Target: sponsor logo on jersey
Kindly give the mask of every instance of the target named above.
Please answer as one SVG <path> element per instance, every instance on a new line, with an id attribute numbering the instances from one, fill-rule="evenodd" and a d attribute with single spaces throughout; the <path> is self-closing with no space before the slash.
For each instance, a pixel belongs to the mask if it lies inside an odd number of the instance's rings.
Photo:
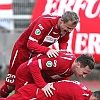
<path id="1" fill-rule="evenodd" d="M 40 29 L 36 29 L 35 32 L 36 35 L 40 35 L 41 33 Z"/>
<path id="2" fill-rule="evenodd" d="M 53 37 L 48 35 L 48 36 L 45 37 L 44 42 L 55 43 L 58 39 L 59 38 L 55 38 Z"/>
<path id="3" fill-rule="evenodd" d="M 47 61 L 46 64 L 47 67 L 52 67 L 52 62 L 51 61 Z"/>

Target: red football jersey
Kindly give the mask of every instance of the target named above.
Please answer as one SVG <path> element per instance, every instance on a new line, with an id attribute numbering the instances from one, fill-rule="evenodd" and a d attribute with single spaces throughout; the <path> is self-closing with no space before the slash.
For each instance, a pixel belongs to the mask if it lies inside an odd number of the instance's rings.
<path id="1" fill-rule="evenodd" d="M 81 83 L 77 81 L 63 80 L 64 81 L 54 83 L 54 87 L 57 89 L 54 91 L 53 90 L 54 94 L 53 96 L 48 98 L 41 92 L 44 92 L 40 90 L 38 93 L 36 98 L 39 100 L 89 100 L 89 99 L 92 94 L 93 93 L 89 90 L 88 89 L 88 88 Z"/>
<path id="2" fill-rule="evenodd" d="M 59 29 L 57 24 L 58 24 L 59 17 L 60 18 L 62 17 L 58 16 L 44 15 L 43 15 L 39 17 L 30 24 L 29 26 L 21 35 L 17 40 L 13 48 L 10 61 L 8 74 L 6 78 L 5 85 L 2 89 L 0 89 L 0 94 L 1 96 L 1 91 L 4 91 L 4 87 L 6 88 L 8 84 L 9 85 L 13 87 L 15 87 L 16 70 L 17 70 L 20 65 L 28 60 L 33 57 L 40 53 L 45 54 L 51 49 L 48 47 L 58 41 L 59 45 L 59 48 L 62 49 L 67 49 L 67 43 L 69 39 L 69 32 L 64 35 L 62 35 L 60 29 Z M 5 96 L 6 94 L 6 96 L 9 94 L 4 93 Z"/>
<path id="3" fill-rule="evenodd" d="M 34 99 L 39 100 L 89 100 L 89 99 L 92 94 L 92 92 L 86 87 L 81 83 L 77 81 L 62 80 L 62 81 L 57 82 L 53 83 L 56 90 L 53 90 L 53 94 L 52 97 L 46 97 L 46 96 L 42 90 L 38 88 L 35 84 L 28 84 L 24 86 L 19 89 L 18 89 L 17 93 L 13 95 L 8 97 L 9 98 L 0 99 L 1 100 L 36 100 Z"/>
<path id="4" fill-rule="evenodd" d="M 33 58 L 21 65 L 18 69 L 16 73 L 16 87 L 17 89 L 23 85 L 26 83 L 24 82 L 29 83 L 33 83 L 35 80 L 35 83 L 39 86 L 37 87 L 43 88 L 46 84 L 46 82 L 51 82 L 60 80 L 64 78 L 72 75 L 73 73 L 71 69 L 71 66 L 74 61 L 76 58 L 74 54 L 70 54 L 65 52 L 59 52 L 59 56 L 55 58 L 49 58 L 45 55 L 38 56 L 37 58 Z M 38 60 L 35 60 L 36 59 Z"/>
<path id="5" fill-rule="evenodd" d="M 6 78 L 6 83 L 4 84 L 8 85 L 9 83 L 9 85 L 14 87 L 15 86 L 15 82 L 16 74 L 15 76 L 16 71 L 20 65 L 28 60 L 33 57 L 40 53 L 45 54 L 50 50 L 49 46 L 53 44 L 57 41 L 59 42 L 59 48 L 62 49 L 66 49 L 67 47 L 67 42 L 69 38 L 69 32 L 62 36 L 60 33 L 61 33 L 59 28 L 57 27 L 58 21 L 60 17 L 60 16 L 43 15 L 42 15 L 32 22 L 29 26 L 21 35 L 17 40 L 13 48 L 10 61 L 8 74 Z"/>
<path id="6" fill-rule="evenodd" d="M 27 55 L 29 57 L 30 52 L 33 52 L 33 55 L 37 53 L 45 53 L 50 49 L 46 47 L 51 46 L 49 45 L 54 44 L 57 40 L 59 43 L 60 50 L 61 49 L 67 49 L 67 43 L 69 39 L 69 32 L 63 36 L 62 37 L 60 29 L 57 27 L 58 19 L 61 17 L 59 16 L 54 16 L 47 14 L 49 15 L 45 15 L 38 17 L 34 22 L 33 21 L 30 25 L 22 34 L 19 38 L 15 44 L 16 44 L 16 46 L 20 52 L 22 52 L 25 57 Z"/>

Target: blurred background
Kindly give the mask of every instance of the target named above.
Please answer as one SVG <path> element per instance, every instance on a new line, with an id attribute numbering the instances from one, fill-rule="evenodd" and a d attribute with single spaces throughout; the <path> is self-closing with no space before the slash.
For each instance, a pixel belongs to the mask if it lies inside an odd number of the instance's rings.
<path id="1" fill-rule="evenodd" d="M 11 52 L 14 44 L 16 40 L 23 31 L 24 30 L 27 28 L 31 21 L 31 16 L 33 8 L 35 4 L 35 0 L 0 0 L 0 49 L 1 47 L 0 52 L 0 79 L 5 79 L 6 74 L 7 72 L 10 59 Z"/>
<path id="2" fill-rule="evenodd" d="M 73 80 L 77 80 L 85 82 L 88 82 L 92 81 L 93 85 L 100 84 L 100 4 L 100 0 L 91 0 L 93 1 L 87 0 L 0 0 L 0 75 L 1 85 L 6 76 L 10 59 L 11 52 L 14 44 L 15 42 L 23 31 L 25 30 L 34 19 L 43 14 L 47 14 L 47 13 L 55 15 L 62 15 L 63 12 L 67 10 L 72 10 L 79 14 L 80 20 L 80 21 L 78 25 L 75 30 L 71 33 L 70 38 L 68 49 L 73 53 L 75 53 L 77 57 L 78 56 L 83 53 L 89 53 L 93 55 L 95 59 L 96 63 L 95 68 L 90 75 L 86 76 L 88 77 L 84 79 L 83 78 L 77 79 L 73 75 L 72 78 Z M 54 44 L 55 48 L 58 49 L 57 44 Z M 96 89 L 100 89 L 100 85 L 96 87 L 98 88 Z M 90 82 L 88 85 L 88 86 L 90 86 Z"/>

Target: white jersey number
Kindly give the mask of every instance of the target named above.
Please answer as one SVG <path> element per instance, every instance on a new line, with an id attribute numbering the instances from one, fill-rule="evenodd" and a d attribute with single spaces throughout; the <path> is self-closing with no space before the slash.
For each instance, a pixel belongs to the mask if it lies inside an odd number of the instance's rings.
<path id="1" fill-rule="evenodd" d="M 14 83 L 16 76 L 11 74 L 8 74 L 6 78 L 6 82 L 13 83 Z"/>

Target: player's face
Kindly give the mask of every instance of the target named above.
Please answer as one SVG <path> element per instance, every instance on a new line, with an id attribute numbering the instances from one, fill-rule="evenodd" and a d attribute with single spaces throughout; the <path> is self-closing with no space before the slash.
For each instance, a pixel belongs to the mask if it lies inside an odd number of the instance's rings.
<path id="1" fill-rule="evenodd" d="M 80 66 L 77 66 L 75 69 L 74 73 L 77 78 L 81 77 L 85 78 L 88 74 L 90 74 L 92 70 L 88 67 L 90 66 L 86 66 L 85 68 L 81 68 Z"/>
<path id="2" fill-rule="evenodd" d="M 69 21 L 66 23 L 65 24 L 62 20 L 60 26 L 61 34 L 66 34 L 67 32 L 71 32 L 76 26 L 77 25 L 72 25 L 72 23 L 73 22 Z"/>

